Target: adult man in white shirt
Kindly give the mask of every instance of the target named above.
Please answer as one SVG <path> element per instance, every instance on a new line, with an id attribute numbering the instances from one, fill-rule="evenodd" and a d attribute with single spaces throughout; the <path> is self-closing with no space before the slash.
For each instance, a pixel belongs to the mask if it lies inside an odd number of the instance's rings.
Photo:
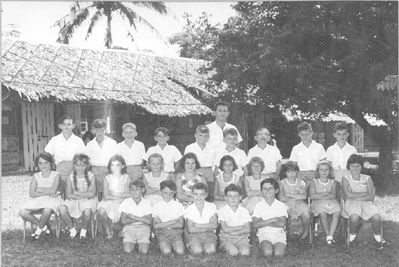
<path id="1" fill-rule="evenodd" d="M 215 104 L 214 109 L 215 121 L 207 125 L 209 129 L 209 137 L 208 144 L 212 147 L 217 150 L 224 148 L 225 144 L 223 140 L 223 134 L 224 130 L 232 128 L 238 132 L 238 144 L 243 140 L 239 132 L 235 126 L 226 122 L 229 115 L 229 105 L 225 102 L 220 101 Z"/>
<path id="2" fill-rule="evenodd" d="M 105 135 L 107 123 L 104 119 L 97 119 L 93 121 L 92 126 L 95 136 L 95 138 L 87 143 L 86 148 L 86 153 L 90 158 L 90 162 L 92 166 L 92 172 L 96 178 L 96 186 L 99 200 L 103 199 L 102 198 L 103 188 L 103 181 L 108 172 L 107 168 L 109 159 L 116 154 L 116 141 L 110 138 Z"/>
<path id="3" fill-rule="evenodd" d="M 62 132 L 59 134 L 51 138 L 49 142 L 44 149 L 47 152 L 53 155 L 55 161 L 56 167 L 56 171 L 60 173 L 61 178 L 60 189 L 61 193 L 64 195 L 65 192 L 66 180 L 69 176 L 73 170 L 72 160 L 75 154 L 85 152 L 85 146 L 83 140 L 77 136 L 73 134 L 72 130 L 73 130 L 75 126 L 72 118 L 68 115 L 64 115 L 59 118 L 58 125 Z"/>

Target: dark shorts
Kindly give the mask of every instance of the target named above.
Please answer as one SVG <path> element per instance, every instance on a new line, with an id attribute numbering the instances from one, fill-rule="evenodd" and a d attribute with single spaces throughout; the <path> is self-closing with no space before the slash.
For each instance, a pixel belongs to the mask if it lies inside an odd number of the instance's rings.
<path id="1" fill-rule="evenodd" d="M 208 244 L 215 244 L 216 247 L 217 239 L 217 238 L 214 232 L 212 231 L 213 232 L 195 233 L 187 234 L 186 239 L 186 243 L 187 247 L 191 247 L 194 244 L 200 244 L 202 247 L 205 243 Z"/>
<path id="2" fill-rule="evenodd" d="M 183 229 L 159 229 L 161 230 L 156 230 L 155 234 L 158 241 L 158 243 L 163 242 L 168 242 L 170 243 L 178 241 L 183 241 Z"/>

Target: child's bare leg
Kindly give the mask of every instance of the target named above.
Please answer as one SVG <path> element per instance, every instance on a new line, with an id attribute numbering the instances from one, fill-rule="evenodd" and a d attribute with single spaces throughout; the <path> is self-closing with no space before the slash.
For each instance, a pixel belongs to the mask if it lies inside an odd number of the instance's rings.
<path id="1" fill-rule="evenodd" d="M 243 256 L 249 256 L 250 254 L 250 247 L 249 242 L 248 244 L 244 244 L 239 246 L 239 253 Z"/>
<path id="2" fill-rule="evenodd" d="M 303 232 L 300 238 L 302 240 L 306 238 L 308 236 L 309 232 L 310 220 L 310 216 L 309 212 L 305 213 L 302 213 L 301 216 L 303 228 Z"/>
<path id="3" fill-rule="evenodd" d="M 378 214 L 376 214 L 371 217 L 372 224 L 374 235 L 381 235 L 381 231 L 382 219 L 380 215 Z"/>
<path id="4" fill-rule="evenodd" d="M 224 248 L 227 252 L 229 255 L 233 256 L 237 256 L 239 253 L 239 249 L 234 243 L 230 242 L 225 242 L 224 247 Z"/>
<path id="5" fill-rule="evenodd" d="M 100 221 L 102 225 L 105 235 L 106 238 L 111 238 L 112 236 L 110 232 L 109 224 L 108 219 L 108 217 L 105 209 L 104 208 L 100 208 L 99 210 L 98 208 L 98 213 Z"/>
<path id="6" fill-rule="evenodd" d="M 58 207 L 58 211 L 60 215 L 61 219 L 65 224 L 68 228 L 69 229 L 73 228 L 74 227 L 73 222 L 69 214 L 67 206 L 63 205 L 61 205 Z"/>
<path id="7" fill-rule="evenodd" d="M 39 228 L 43 228 L 47 223 L 48 222 L 52 212 L 53 212 L 52 209 L 48 208 L 44 208 L 41 215 L 39 222 Z"/>
<path id="8" fill-rule="evenodd" d="M 279 242 L 277 242 L 274 246 L 274 256 L 280 258 L 282 258 L 284 256 L 285 252 L 286 244 Z"/>
<path id="9" fill-rule="evenodd" d="M 176 254 L 181 255 L 183 255 L 185 252 L 185 248 L 183 240 L 176 240 L 178 241 L 173 241 L 172 244 L 173 250 Z"/>
<path id="10" fill-rule="evenodd" d="M 134 249 L 134 243 L 128 242 L 123 242 L 123 250 L 127 253 L 129 253 L 133 251 Z"/>
<path id="11" fill-rule="evenodd" d="M 203 251 L 202 245 L 200 241 L 196 239 L 193 240 L 192 239 L 189 245 L 190 249 L 193 254 L 201 254 Z"/>
<path id="12" fill-rule="evenodd" d="M 25 209 L 21 209 L 19 212 L 19 215 L 24 219 L 27 221 L 31 222 L 33 224 L 38 226 L 39 224 L 39 220 L 30 212 L 34 212 L 33 211 Z"/>
<path id="13" fill-rule="evenodd" d="M 336 229 L 337 229 L 340 218 L 340 212 L 337 212 L 332 215 L 331 226 L 330 224 L 329 234 L 330 236 L 334 236 Z"/>
<path id="14" fill-rule="evenodd" d="M 89 208 L 88 208 L 83 211 L 82 220 L 82 229 L 88 229 L 88 226 L 90 222 L 92 215 L 92 210 Z"/>
<path id="15" fill-rule="evenodd" d="M 324 231 L 325 231 L 327 237 L 328 235 L 329 237 L 330 232 L 329 231 L 330 227 L 328 221 L 328 217 L 327 213 L 322 212 L 324 213 L 319 214 L 322 226 Z"/>
<path id="16" fill-rule="evenodd" d="M 268 261 L 272 261 L 273 258 L 274 246 L 272 243 L 266 240 L 265 240 L 261 242 L 261 249 L 262 253 L 266 258 Z"/>
<path id="17" fill-rule="evenodd" d="M 359 224 L 360 219 L 359 215 L 355 214 L 354 214 L 349 217 L 350 223 L 350 234 L 357 234 L 357 232 Z"/>
<path id="18" fill-rule="evenodd" d="M 159 241 L 159 246 L 162 253 L 162 254 L 166 255 L 172 253 L 172 247 L 170 243 L 171 242 L 169 242 L 165 240 L 161 241 Z"/>
<path id="19" fill-rule="evenodd" d="M 149 250 L 149 245 L 151 244 L 147 243 L 138 243 L 138 249 L 141 254 L 147 254 Z"/>
<path id="20" fill-rule="evenodd" d="M 204 244 L 204 250 L 206 254 L 212 254 L 216 252 L 216 243 L 214 242 L 205 241 Z"/>

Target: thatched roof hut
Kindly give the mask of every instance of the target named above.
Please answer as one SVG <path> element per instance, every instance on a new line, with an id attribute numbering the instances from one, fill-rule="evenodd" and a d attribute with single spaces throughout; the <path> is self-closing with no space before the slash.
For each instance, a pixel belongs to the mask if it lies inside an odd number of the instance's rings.
<path id="1" fill-rule="evenodd" d="M 197 72 L 205 65 L 204 61 L 181 58 L 174 58 L 121 50 L 97 50 L 80 48 L 58 44 L 40 44 L 8 38 L 2 38 L 2 83 L 7 89 L 16 91 L 26 101 L 43 101 L 47 100 L 84 103 L 94 101 L 131 104 L 136 105 L 153 114 L 175 117 L 182 117 L 195 114 L 208 114 L 212 111 L 192 95 L 189 90 L 206 92 L 205 85 L 205 77 Z"/>

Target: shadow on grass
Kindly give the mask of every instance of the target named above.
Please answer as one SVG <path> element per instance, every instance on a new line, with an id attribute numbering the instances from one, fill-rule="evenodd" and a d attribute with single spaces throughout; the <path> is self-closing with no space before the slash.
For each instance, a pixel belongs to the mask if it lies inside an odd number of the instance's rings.
<path id="1" fill-rule="evenodd" d="M 253 245 L 250 257 L 231 257 L 220 251 L 214 255 L 206 256 L 192 256 L 188 254 L 181 256 L 162 256 L 153 240 L 151 248 L 149 255 L 142 256 L 137 253 L 126 254 L 122 252 L 122 239 L 105 240 L 99 236 L 95 240 L 89 239 L 85 241 L 75 240 L 68 240 L 63 237 L 57 239 L 51 236 L 35 242 L 22 243 L 22 231 L 9 231 L 2 233 L 2 266 L 97 266 L 101 265 L 112 266 L 234 266 L 268 266 L 267 262 L 260 254 L 257 242 Z M 377 250 L 372 239 L 370 224 L 363 225 L 356 244 L 351 249 L 347 249 L 343 238 L 339 236 L 337 245 L 331 247 L 327 246 L 322 236 L 316 238 L 313 245 L 299 243 L 293 239 L 288 241 L 286 257 L 279 262 L 275 262 L 272 266 L 398 266 L 399 262 L 399 224 L 388 221 L 384 223 L 385 237 L 391 241 L 391 246 L 382 250 Z"/>

